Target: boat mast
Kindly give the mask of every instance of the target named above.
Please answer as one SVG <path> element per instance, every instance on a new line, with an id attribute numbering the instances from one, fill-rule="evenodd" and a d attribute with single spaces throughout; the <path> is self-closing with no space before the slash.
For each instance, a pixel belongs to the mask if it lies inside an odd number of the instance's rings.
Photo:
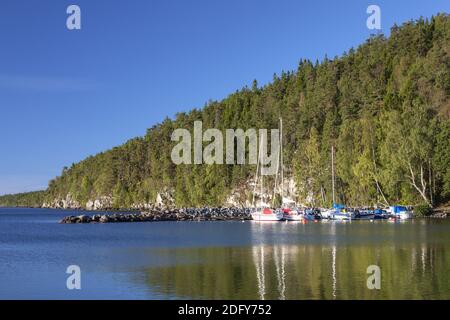
<path id="1" fill-rule="evenodd" d="M 280 116 L 280 145 L 279 152 L 280 150 L 281 168 L 281 205 L 283 205 L 284 200 L 284 177 L 283 170 L 284 172 L 283 161 L 283 126 L 282 119 Z"/>
<path id="2" fill-rule="evenodd" d="M 336 203 L 335 194 L 335 180 L 334 163 L 334 146 L 333 144 L 331 150 L 332 168 L 332 189 L 333 205 Z"/>
<path id="3" fill-rule="evenodd" d="M 261 190 L 260 188 L 261 199 L 261 203 L 263 203 L 262 201 L 264 193 L 263 194 L 264 189 L 263 182 L 264 184 L 263 178 L 264 180 L 264 175 L 263 175 L 261 171 L 261 179 L 260 178 L 261 182 L 260 186 Z M 262 158 L 261 159 L 261 170 L 262 172 L 262 164 L 263 166 Z M 264 199 L 264 203 L 265 205 L 265 201 Z M 262 153 L 261 156 L 262 157 Z"/>
<path id="4" fill-rule="evenodd" d="M 275 198 L 278 185 L 278 176 L 280 168 L 280 158 L 281 160 L 281 196 L 283 199 L 283 180 L 282 153 L 282 136 L 281 132 L 282 128 L 282 120 L 280 117 L 280 131 L 279 135 L 280 141 L 280 146 L 278 150 L 279 153 L 277 159 L 277 164 L 276 175 L 274 185 L 272 202 L 272 206 L 276 205 L 275 204 Z M 274 141 L 271 142 L 274 143 Z"/>
<path id="5" fill-rule="evenodd" d="M 275 204 L 275 200 L 278 184 L 278 176 L 280 164 L 280 159 L 278 155 L 277 160 L 277 166 L 275 179 L 273 191 L 272 205 L 274 208 Z"/>
<path id="6" fill-rule="evenodd" d="M 259 169 L 259 167 L 262 149 L 262 140 L 261 138 L 260 143 L 258 155 L 256 171 L 255 176 L 255 183 L 254 187 L 253 196 L 252 202 L 254 207 L 256 207 L 255 198 L 256 191 L 258 183 Z"/>

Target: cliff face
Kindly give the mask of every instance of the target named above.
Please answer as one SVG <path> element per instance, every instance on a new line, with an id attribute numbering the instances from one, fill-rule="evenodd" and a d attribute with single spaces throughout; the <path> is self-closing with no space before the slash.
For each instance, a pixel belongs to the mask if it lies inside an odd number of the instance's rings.
<path id="1" fill-rule="evenodd" d="M 296 187 L 291 197 L 300 203 L 308 205 L 327 206 L 332 204 L 331 149 L 335 150 L 335 183 L 337 200 L 352 206 L 389 203 L 426 204 L 446 203 L 450 197 L 450 71 L 450 18 L 445 13 L 428 20 L 409 22 L 400 27 L 392 27 L 390 39 L 380 36 L 372 37 L 355 50 L 351 49 L 340 57 L 332 60 L 324 59 L 320 64 L 302 59 L 296 72 L 283 72 L 262 88 L 255 81 L 251 88 L 246 87 L 223 100 L 211 102 L 204 108 L 178 114 L 175 119 L 168 119 L 149 129 L 144 137 L 133 139 L 121 146 L 88 158 L 62 171 L 61 175 L 50 182 L 43 201 L 47 206 L 97 209 L 120 208 L 143 208 L 155 205 L 175 205 L 179 207 L 231 205 L 247 205 L 254 187 L 251 183 L 256 166 L 247 164 L 221 165 L 175 165 L 170 157 L 176 143 L 170 140 L 175 129 L 184 128 L 193 131 L 195 121 L 202 121 L 203 129 L 215 128 L 223 132 L 227 129 L 278 129 L 279 116 L 283 117 L 284 165 L 286 175 L 294 179 Z M 274 179 L 265 179 L 265 192 L 257 197 L 259 201 L 270 202 Z"/>
<path id="2" fill-rule="evenodd" d="M 65 209 L 84 209 L 84 208 L 78 201 L 74 200 L 71 194 L 69 193 L 62 199 L 54 199 L 50 202 L 45 202 L 42 204 L 42 208 L 46 208 Z"/>
<path id="3" fill-rule="evenodd" d="M 49 202 L 44 202 L 41 206 L 42 208 L 63 209 L 72 209 L 77 210 L 79 209 L 91 211 L 99 211 L 117 209 L 137 210 L 141 210 L 150 209 L 156 207 L 164 207 L 171 204 L 167 201 L 167 205 L 161 201 L 154 203 L 141 203 L 133 204 L 128 207 L 114 207 L 114 198 L 110 195 L 102 196 L 98 198 L 89 200 L 85 203 L 81 203 L 75 200 L 69 192 L 64 198 L 54 199 Z"/>
<path id="4" fill-rule="evenodd" d="M 42 208 L 67 209 L 74 209 L 97 210 L 108 210 L 113 209 L 113 200 L 111 196 L 103 196 L 96 199 L 90 200 L 85 203 L 81 203 L 74 199 L 74 197 L 69 193 L 63 198 L 58 199 L 54 199 L 49 202 L 45 202 L 42 204 Z"/>
<path id="5" fill-rule="evenodd" d="M 149 210 L 157 208 L 175 208 L 176 205 L 172 190 L 166 189 L 158 193 L 154 202 L 148 202 L 134 203 L 127 207 L 116 207 L 114 204 L 116 200 L 110 195 L 102 196 L 96 199 L 91 199 L 84 203 L 79 202 L 69 193 L 64 198 L 54 199 L 52 201 L 35 205 L 43 208 L 62 209 L 72 209 L 76 210 L 80 209 L 92 211 L 97 211 L 117 209 L 138 210 Z M 239 207 L 244 208 L 248 208 L 253 206 L 253 199 L 256 206 L 264 206 L 273 204 L 274 189 L 261 190 L 259 185 L 255 187 L 255 183 L 253 179 L 249 180 L 229 192 L 222 203 L 218 203 L 217 206 L 222 207 L 235 208 Z M 283 189 L 285 203 L 291 203 L 295 202 L 295 197 L 297 190 L 294 179 L 292 178 L 286 178 Z M 275 191 L 276 194 L 281 194 L 281 184 Z"/>

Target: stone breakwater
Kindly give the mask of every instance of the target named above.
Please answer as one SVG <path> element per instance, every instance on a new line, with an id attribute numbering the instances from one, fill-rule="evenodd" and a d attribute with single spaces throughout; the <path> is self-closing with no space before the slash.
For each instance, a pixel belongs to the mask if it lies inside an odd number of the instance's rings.
<path id="1" fill-rule="evenodd" d="M 238 221 L 251 220 L 250 209 L 244 208 L 204 208 L 200 209 L 193 208 L 189 209 L 154 210 L 137 213 L 127 213 L 99 214 L 91 216 L 84 215 L 64 217 L 59 223 L 66 224 L 91 223 L 108 223 L 141 222 L 175 221 Z"/>

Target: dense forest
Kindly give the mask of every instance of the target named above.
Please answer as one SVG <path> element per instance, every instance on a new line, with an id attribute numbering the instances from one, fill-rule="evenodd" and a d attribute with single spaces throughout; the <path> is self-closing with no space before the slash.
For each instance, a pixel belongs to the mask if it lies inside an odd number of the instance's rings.
<path id="1" fill-rule="evenodd" d="M 247 192 L 239 192 L 244 202 L 252 191 L 248 185 L 256 170 L 256 165 L 175 165 L 171 159 L 171 152 L 176 143 L 171 141 L 171 133 L 179 127 L 193 131 L 194 121 L 201 120 L 204 128 L 216 128 L 224 132 L 229 128 L 278 128 L 279 117 L 283 118 L 284 162 L 286 175 L 293 178 L 297 186 L 296 200 L 306 205 L 319 206 L 330 206 L 332 202 L 331 189 L 331 147 L 335 147 L 336 179 L 336 192 L 339 201 L 348 205 L 426 204 L 430 206 L 450 201 L 450 20 L 448 14 L 440 14 L 427 20 L 421 19 L 393 27 L 389 39 L 382 35 L 374 35 L 356 49 L 351 49 L 340 57 L 318 61 L 301 60 L 296 71 L 283 72 L 275 76 L 270 84 L 259 86 L 256 79 L 251 87 L 245 87 L 221 101 L 211 101 L 202 108 L 179 114 L 149 129 L 144 137 L 135 138 L 120 146 L 86 159 L 63 170 L 61 175 L 50 182 L 44 196 L 47 202 L 66 198 L 69 193 L 74 201 L 83 204 L 103 196 L 112 197 L 112 208 L 129 208 L 136 204 L 155 202 L 158 193 L 166 192 L 172 195 L 177 206 L 216 206 L 224 203 L 232 191 L 242 187 Z M 41 194 L 30 194 L 30 200 L 24 200 L 23 195 L 18 197 L 16 204 L 30 204 L 33 200 L 42 201 Z M 0 197 L 0 205 L 13 205 L 11 197 Z"/>
<path id="2" fill-rule="evenodd" d="M 11 207 L 40 207 L 44 203 L 46 195 L 46 191 L 35 191 L 37 192 L 32 192 L 16 194 L 12 195 L 7 195 L 0 197 L 0 206 Z"/>

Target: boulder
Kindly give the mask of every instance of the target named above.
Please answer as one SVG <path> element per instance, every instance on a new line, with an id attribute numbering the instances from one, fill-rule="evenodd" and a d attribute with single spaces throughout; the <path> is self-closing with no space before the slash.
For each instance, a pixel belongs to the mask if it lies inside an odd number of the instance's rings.
<path id="1" fill-rule="evenodd" d="M 110 222 L 110 218 L 106 215 L 102 215 L 99 220 L 100 223 L 106 223 Z"/>

